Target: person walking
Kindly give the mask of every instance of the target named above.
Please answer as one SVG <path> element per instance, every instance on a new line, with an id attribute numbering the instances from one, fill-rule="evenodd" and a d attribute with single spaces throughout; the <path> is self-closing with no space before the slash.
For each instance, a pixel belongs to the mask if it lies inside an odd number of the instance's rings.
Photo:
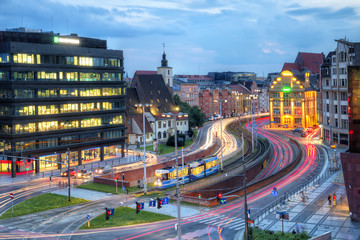
<path id="1" fill-rule="evenodd" d="M 336 205 L 336 193 L 334 193 L 333 196 L 333 205 Z"/>
<path id="2" fill-rule="evenodd" d="M 330 193 L 328 197 L 329 206 L 333 205 L 332 204 L 332 196 Z"/>
<path id="3" fill-rule="evenodd" d="M 295 227 L 296 233 L 300 234 L 300 226 L 296 221 Z"/>

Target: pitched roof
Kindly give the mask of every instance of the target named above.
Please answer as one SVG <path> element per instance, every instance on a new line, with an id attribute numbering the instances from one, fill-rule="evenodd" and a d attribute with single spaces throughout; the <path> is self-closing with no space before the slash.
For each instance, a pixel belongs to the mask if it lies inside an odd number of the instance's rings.
<path id="1" fill-rule="evenodd" d="M 142 114 L 137 114 L 132 116 L 135 121 L 140 129 L 143 134 L 143 118 Z M 145 118 L 145 133 L 153 132 L 153 131 L 146 117 Z"/>
<path id="2" fill-rule="evenodd" d="M 313 53 L 299 52 L 297 57 L 295 61 L 295 63 L 298 63 L 302 71 L 303 70 L 307 69 L 310 70 L 312 74 L 316 74 L 320 73 L 320 67 L 323 61 L 324 55 L 321 53 Z"/>
<path id="3" fill-rule="evenodd" d="M 300 68 L 298 64 L 296 63 L 284 63 L 283 67 L 281 71 L 285 71 L 286 70 L 290 71 L 295 70 L 300 70 Z"/>
<path id="4" fill-rule="evenodd" d="M 139 75 L 143 75 L 146 74 L 144 75 L 151 74 L 157 74 L 157 71 L 136 71 L 135 75 L 136 74 Z"/>
<path id="5" fill-rule="evenodd" d="M 229 85 L 228 87 L 232 89 L 235 89 L 237 92 L 246 94 L 250 94 L 251 92 L 244 86 L 240 84 L 236 85 Z"/>

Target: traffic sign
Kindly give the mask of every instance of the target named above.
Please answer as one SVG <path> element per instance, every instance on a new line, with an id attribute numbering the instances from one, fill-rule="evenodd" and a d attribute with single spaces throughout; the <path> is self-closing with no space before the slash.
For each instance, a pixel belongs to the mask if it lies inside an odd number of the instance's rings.
<path id="1" fill-rule="evenodd" d="M 125 191 L 125 186 L 123 186 L 122 189 L 122 191 Z"/>
<path id="2" fill-rule="evenodd" d="M 163 198 L 162 201 L 162 205 L 170 204 L 169 203 L 169 198 Z"/>
<path id="3" fill-rule="evenodd" d="M 227 198 L 221 198 L 220 203 L 221 204 L 227 204 Z"/>
<path id="4" fill-rule="evenodd" d="M 278 191 L 272 191 L 272 195 L 274 196 L 278 196 Z"/>
<path id="5" fill-rule="evenodd" d="M 14 197 L 13 193 L 9 193 L 11 194 L 9 195 L 12 200 Z"/>
<path id="6" fill-rule="evenodd" d="M 90 215 L 89 214 L 86 216 L 88 221 L 89 219 L 90 221 Z"/>
<path id="7" fill-rule="evenodd" d="M 149 202 L 149 207 L 155 207 L 156 205 L 156 201 L 154 200 L 150 201 Z"/>

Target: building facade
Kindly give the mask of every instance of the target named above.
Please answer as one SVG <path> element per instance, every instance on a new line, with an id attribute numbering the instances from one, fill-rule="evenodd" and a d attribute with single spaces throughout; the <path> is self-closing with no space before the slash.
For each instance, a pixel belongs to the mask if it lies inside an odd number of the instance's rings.
<path id="1" fill-rule="evenodd" d="M 198 84 L 194 83 L 184 83 L 180 85 L 180 91 L 176 92 L 176 94 L 178 94 L 181 100 L 182 101 L 187 103 L 191 106 L 199 106 L 199 89 Z"/>
<path id="2" fill-rule="evenodd" d="M 302 81 L 294 77 L 293 73 L 289 71 L 283 71 L 277 79 L 273 81 L 269 89 L 270 115 L 270 128 L 276 128 L 280 127 L 289 128 L 294 128 L 301 127 L 306 128 L 317 124 L 316 109 L 316 91 L 310 87 L 309 77 L 310 73 L 305 75 L 305 81 Z"/>
<path id="3" fill-rule="evenodd" d="M 5 155 L 13 155 L 49 161 L 50 162 L 28 160 L 26 164 L 21 161 L 14 162 L 7 159 L 1 161 L 0 172 L 5 173 L 23 172 L 27 168 L 36 172 L 61 168 L 61 164 L 55 162 L 69 161 L 71 166 L 79 165 L 93 161 L 100 161 L 123 152 L 126 137 L 125 118 L 125 101 L 126 91 L 123 80 L 123 50 L 107 50 L 107 41 L 98 39 L 79 37 L 74 34 L 70 36 L 62 36 L 58 34 L 37 32 L 22 32 L 14 31 L 0 31 L 0 84 L 1 88 L 0 111 L 0 137 Z"/>
<path id="4" fill-rule="evenodd" d="M 321 90 L 322 124 L 321 135 L 324 141 L 325 142 L 331 144 L 338 144 L 349 145 L 349 128 L 348 105 L 348 66 L 360 66 L 360 43 L 354 43 L 343 40 L 336 40 L 337 44 L 335 51 L 329 53 L 325 59 L 324 57 L 324 62 L 321 68 Z"/>

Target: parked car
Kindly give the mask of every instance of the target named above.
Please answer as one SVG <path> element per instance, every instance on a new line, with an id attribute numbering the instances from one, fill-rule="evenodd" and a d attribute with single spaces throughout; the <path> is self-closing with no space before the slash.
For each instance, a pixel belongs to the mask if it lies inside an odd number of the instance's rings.
<path id="1" fill-rule="evenodd" d="M 70 176 L 72 176 L 76 175 L 76 170 L 74 168 L 70 168 Z M 66 170 L 68 169 L 64 170 L 65 171 L 61 173 L 61 176 L 66 177 L 68 176 L 68 171 Z"/>
<path id="2" fill-rule="evenodd" d="M 92 174 L 93 174 L 91 170 L 87 170 L 86 169 L 79 171 L 75 176 L 75 178 L 90 178 Z"/>

